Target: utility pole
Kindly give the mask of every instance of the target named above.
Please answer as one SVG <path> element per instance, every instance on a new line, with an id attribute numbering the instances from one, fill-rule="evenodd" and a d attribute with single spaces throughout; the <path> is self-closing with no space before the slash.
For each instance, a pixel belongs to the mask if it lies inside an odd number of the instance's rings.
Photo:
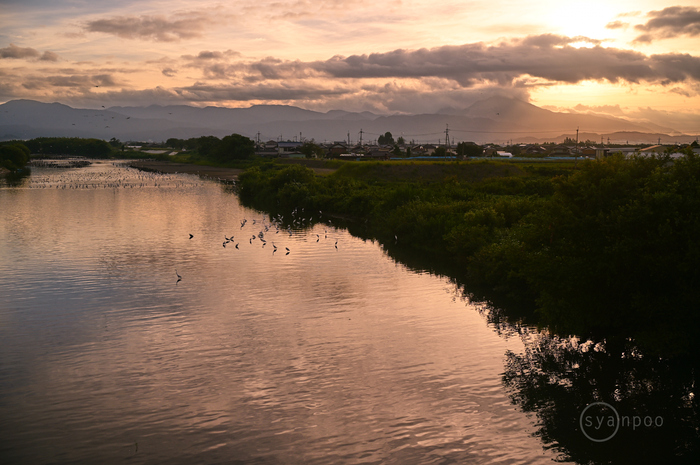
<path id="1" fill-rule="evenodd" d="M 360 134 L 360 141 L 359 143 L 361 147 L 362 145 L 363 131 L 361 127 Z"/>
<path id="2" fill-rule="evenodd" d="M 579 151 L 578 147 L 579 133 L 579 128 L 577 125 L 576 134 L 576 138 L 575 157 L 575 167 L 573 168 L 576 168 Z"/>
<path id="3" fill-rule="evenodd" d="M 350 134 L 349 130 L 347 134 L 348 140 L 348 146 L 350 146 Z"/>
<path id="4" fill-rule="evenodd" d="M 450 146 L 449 137 L 449 124 L 446 124 L 446 128 L 445 132 L 446 136 L 445 141 L 445 161 L 447 157 L 447 152 Z"/>

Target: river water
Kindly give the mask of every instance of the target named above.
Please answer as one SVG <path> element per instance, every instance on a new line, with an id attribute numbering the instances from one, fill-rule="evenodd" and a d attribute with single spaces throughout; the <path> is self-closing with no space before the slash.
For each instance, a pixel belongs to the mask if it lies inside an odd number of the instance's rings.
<path id="1" fill-rule="evenodd" d="M 325 222 L 306 229 L 279 227 L 267 215 L 243 207 L 224 185 L 190 176 L 142 173 L 105 162 L 77 170 L 36 169 L 18 185 L 0 187 L 0 463 L 204 463 L 298 464 L 357 463 L 426 464 L 430 463 L 533 464 L 552 463 L 553 456 L 534 435 L 534 420 L 512 404 L 501 381 L 506 351 L 522 352 L 521 339 L 499 335 L 447 279 L 410 270 L 389 258 L 376 243 L 359 239 Z"/>

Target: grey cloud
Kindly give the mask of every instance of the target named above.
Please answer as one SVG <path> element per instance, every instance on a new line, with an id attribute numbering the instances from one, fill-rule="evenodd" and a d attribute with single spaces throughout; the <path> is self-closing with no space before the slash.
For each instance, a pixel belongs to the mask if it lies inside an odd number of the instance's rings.
<path id="1" fill-rule="evenodd" d="M 189 61 L 198 62 L 205 61 L 222 60 L 226 60 L 231 58 L 240 57 L 241 55 L 240 53 L 232 50 L 227 50 L 223 52 L 219 51 L 202 51 L 196 55 L 183 55 L 182 58 Z"/>
<path id="2" fill-rule="evenodd" d="M 172 19 L 161 16 L 122 16 L 86 22 L 85 30 L 89 32 L 101 32 L 128 39 L 143 39 L 161 42 L 171 42 L 199 37 L 206 26 L 213 21 L 205 14 L 192 14 L 187 16 L 181 15 Z"/>
<path id="3" fill-rule="evenodd" d="M 513 43 L 520 43 L 525 46 L 533 46 L 543 48 L 548 48 L 558 46 L 564 46 L 578 42 L 587 42 L 595 45 L 599 45 L 603 42 L 601 40 L 593 39 L 583 36 L 569 37 L 553 34 L 543 34 L 541 35 L 529 36 L 524 39 L 516 40 Z"/>
<path id="4" fill-rule="evenodd" d="M 89 89 L 95 86 L 113 87 L 118 85 L 112 76 L 104 74 L 100 75 L 74 74 L 65 74 L 63 75 L 33 76 L 26 77 L 21 85 L 24 89 L 33 90 L 44 89 L 53 87 L 64 88 Z"/>
<path id="5" fill-rule="evenodd" d="M 51 61 L 53 62 L 58 61 L 58 55 L 53 52 L 46 51 L 42 54 L 38 50 L 27 47 L 19 47 L 11 43 L 8 47 L 0 48 L 0 58 L 5 59 L 37 59 L 43 61 Z"/>
<path id="6" fill-rule="evenodd" d="M 174 77 L 177 73 L 177 71 L 171 68 L 165 68 L 161 71 L 162 73 L 162 74 L 168 77 Z"/>
<path id="7" fill-rule="evenodd" d="M 585 80 L 606 80 L 612 82 L 624 81 L 634 83 L 642 81 L 665 84 L 675 82 L 700 80 L 700 58 L 685 54 L 645 55 L 638 52 L 597 46 L 590 48 L 578 48 L 562 45 L 560 38 L 548 35 L 543 37 L 531 37 L 521 41 L 489 46 L 480 43 L 410 51 L 404 50 L 345 57 L 337 56 L 323 62 L 299 63 L 258 63 L 258 70 L 265 64 L 265 77 L 289 77 L 288 73 L 296 74 L 305 67 L 335 78 L 414 78 L 439 77 L 451 79 L 466 87 L 485 82 L 492 82 L 507 85 L 526 75 L 555 82 L 576 83 Z M 571 44 L 581 38 L 570 38 Z"/>
<path id="8" fill-rule="evenodd" d="M 644 33 L 636 38 L 634 42 L 649 43 L 657 39 L 663 39 L 684 36 L 690 36 L 692 37 L 700 35 L 700 8 L 675 6 L 666 8 L 660 11 L 651 11 L 647 16 L 651 18 L 644 24 L 635 26 L 635 29 Z"/>
<path id="9" fill-rule="evenodd" d="M 4 48 L 0 48 L 0 58 L 20 59 L 25 58 L 36 58 L 40 56 L 40 52 L 32 48 L 27 48 L 19 47 L 13 44 L 8 45 L 10 46 Z"/>
<path id="10" fill-rule="evenodd" d="M 284 60 L 270 57 L 254 62 L 232 63 L 206 59 L 194 60 L 186 66 L 200 68 L 205 79 L 229 79 L 253 84 L 268 81 L 300 80 L 318 78 L 353 79 L 419 79 L 424 82 L 427 78 L 446 79 L 457 83 L 464 89 L 489 83 L 512 87 L 532 87 L 562 83 L 574 84 L 586 80 L 635 83 L 644 82 L 664 85 L 686 82 L 700 82 L 700 57 L 684 54 L 668 54 L 646 55 L 636 51 L 602 47 L 599 42 L 583 37 L 568 37 L 546 34 L 489 46 L 481 43 L 413 50 L 397 50 L 366 55 L 336 56 L 324 61 L 307 62 Z M 569 45 L 584 41 L 598 45 L 577 48 Z M 218 52 L 206 52 L 203 57 L 218 57 Z"/>
<path id="11" fill-rule="evenodd" d="M 177 89 L 176 92 L 189 100 L 196 101 L 218 101 L 222 100 L 243 101 L 266 100 L 281 101 L 292 100 L 314 100 L 353 93 L 352 89 L 338 87 L 332 88 L 301 83 L 297 84 L 261 84 L 256 86 L 242 85 L 230 85 L 214 86 L 196 82 L 194 85 Z"/>
<path id="12" fill-rule="evenodd" d="M 49 61 L 53 62 L 58 61 L 58 55 L 52 52 L 48 51 L 45 51 L 41 56 L 40 60 L 45 61 Z"/>

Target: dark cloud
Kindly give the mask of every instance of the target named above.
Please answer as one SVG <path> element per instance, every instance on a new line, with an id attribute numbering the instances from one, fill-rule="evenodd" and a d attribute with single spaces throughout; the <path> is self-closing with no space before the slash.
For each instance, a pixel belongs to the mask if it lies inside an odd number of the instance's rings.
<path id="1" fill-rule="evenodd" d="M 35 49 L 31 48 L 27 48 L 19 47 L 13 44 L 8 45 L 10 46 L 4 48 L 0 48 L 0 58 L 18 59 L 29 58 L 36 58 L 40 56 L 40 52 Z"/>
<path id="2" fill-rule="evenodd" d="M 651 18 L 644 24 L 635 26 L 634 28 L 644 33 L 635 38 L 635 42 L 648 43 L 658 39 L 663 39 L 684 36 L 690 36 L 692 37 L 700 35 L 700 8 L 675 6 L 666 8 L 660 11 L 651 11 L 647 16 Z"/>
<path id="3" fill-rule="evenodd" d="M 172 68 L 165 68 L 161 71 L 162 73 L 162 74 L 168 77 L 174 77 L 177 73 L 177 71 Z"/>
<path id="4" fill-rule="evenodd" d="M 211 18 L 205 14 L 196 13 L 185 15 L 179 15 L 170 19 L 163 16 L 122 16 L 92 21 L 85 24 L 84 29 L 88 32 L 101 32 L 128 39 L 138 39 L 153 40 L 159 42 L 171 42 L 199 37 L 206 26 L 213 22 Z"/>
<path id="5" fill-rule="evenodd" d="M 324 61 L 307 62 L 267 59 L 246 65 L 246 72 L 254 74 L 247 79 L 279 80 L 308 78 L 313 75 L 344 79 L 386 79 L 407 78 L 422 79 L 433 77 L 453 80 L 465 88 L 488 83 L 511 86 L 529 77 L 540 81 L 538 85 L 549 83 L 576 83 L 586 80 L 638 83 L 666 84 L 700 80 L 700 58 L 686 54 L 645 55 L 639 52 L 599 46 L 576 48 L 566 44 L 580 42 L 582 38 L 565 38 L 561 36 L 545 35 L 488 46 L 482 43 L 414 50 L 397 50 L 366 55 L 336 56 Z"/>
<path id="6" fill-rule="evenodd" d="M 25 48 L 10 44 L 8 47 L 0 48 L 0 59 L 37 59 L 41 61 L 51 61 L 53 62 L 58 61 L 58 55 L 53 52 L 46 51 L 42 54 L 37 50 L 29 47 Z"/>

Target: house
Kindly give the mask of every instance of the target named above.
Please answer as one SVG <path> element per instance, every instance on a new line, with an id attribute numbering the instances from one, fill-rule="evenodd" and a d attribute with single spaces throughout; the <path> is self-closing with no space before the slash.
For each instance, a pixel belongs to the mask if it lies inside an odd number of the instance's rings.
<path id="1" fill-rule="evenodd" d="M 365 159 L 384 160 L 389 160 L 391 155 L 391 150 L 384 148 L 377 149 L 371 150 L 365 155 Z"/>
<path id="2" fill-rule="evenodd" d="M 348 149 L 345 144 L 341 143 L 335 143 L 329 147 L 326 156 L 330 158 L 335 158 L 348 154 Z"/>

